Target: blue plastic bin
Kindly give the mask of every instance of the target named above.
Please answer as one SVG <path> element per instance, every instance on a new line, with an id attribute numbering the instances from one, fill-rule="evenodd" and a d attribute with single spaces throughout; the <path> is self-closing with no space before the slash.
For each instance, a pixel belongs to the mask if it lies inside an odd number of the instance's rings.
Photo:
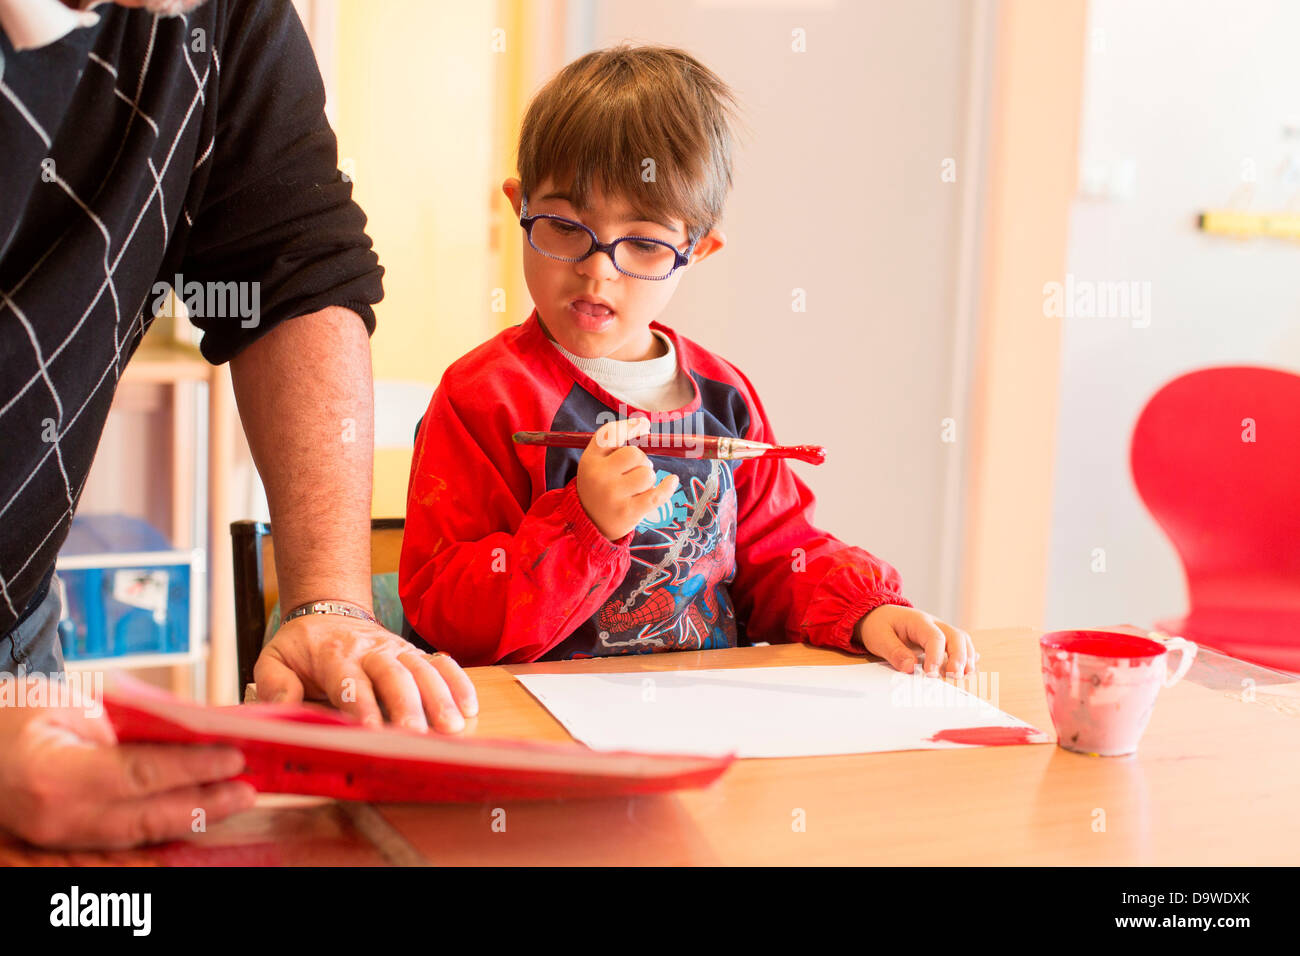
<path id="1" fill-rule="evenodd" d="M 191 650 L 191 605 L 194 599 L 195 552 L 172 549 L 166 537 L 143 520 L 125 515 L 88 515 L 75 518 L 57 565 L 57 574 L 65 590 L 65 614 L 59 625 L 65 659 L 70 661 L 147 654 L 185 654 Z"/>

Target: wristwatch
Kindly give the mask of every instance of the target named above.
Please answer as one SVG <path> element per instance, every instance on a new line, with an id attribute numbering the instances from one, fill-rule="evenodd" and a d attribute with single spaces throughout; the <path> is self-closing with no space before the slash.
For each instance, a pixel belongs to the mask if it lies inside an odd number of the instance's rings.
<path id="1" fill-rule="evenodd" d="M 321 600 L 298 606 L 282 617 L 281 626 L 299 617 L 311 614 L 334 614 L 364 620 L 374 624 L 379 623 L 375 616 L 358 605 L 347 602 L 328 600 Z"/>

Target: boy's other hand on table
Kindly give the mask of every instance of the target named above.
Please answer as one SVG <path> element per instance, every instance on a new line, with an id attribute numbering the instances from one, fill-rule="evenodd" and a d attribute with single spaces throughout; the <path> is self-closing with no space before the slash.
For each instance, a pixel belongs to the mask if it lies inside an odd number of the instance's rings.
<path id="1" fill-rule="evenodd" d="M 645 453 L 638 447 L 627 445 L 627 441 L 647 433 L 650 429 L 649 418 L 637 417 L 605 423 L 597 430 L 579 460 L 576 483 L 579 500 L 595 526 L 609 540 L 618 541 L 635 528 L 644 518 L 666 504 L 678 486 L 678 478 L 671 474 L 656 484 L 654 467 Z"/>
<path id="2" fill-rule="evenodd" d="M 328 699 L 334 706 L 375 727 L 383 722 L 381 705 L 392 723 L 414 730 L 456 733 L 465 729 L 465 718 L 478 714 L 477 696 L 472 682 L 453 658 L 444 653 L 426 654 L 401 637 L 376 624 L 337 615 L 310 615 L 292 620 L 279 629 L 263 649 L 253 670 L 259 701 L 297 703 L 304 699 Z"/>
<path id="3" fill-rule="evenodd" d="M 883 604 L 872 610 L 859 621 L 854 630 L 854 643 L 872 654 L 882 658 L 903 673 L 912 673 L 918 663 L 913 647 L 924 650 L 927 676 L 938 677 L 942 665 L 944 677 L 960 677 L 973 673 L 980 655 L 976 652 L 969 634 L 917 609 L 897 605 Z"/>

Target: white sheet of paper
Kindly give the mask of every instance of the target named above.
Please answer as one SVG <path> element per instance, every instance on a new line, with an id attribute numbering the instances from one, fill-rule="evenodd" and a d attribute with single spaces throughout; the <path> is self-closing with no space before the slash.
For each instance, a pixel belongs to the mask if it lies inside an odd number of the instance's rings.
<path id="1" fill-rule="evenodd" d="M 632 750 L 653 753 L 716 755 L 735 753 L 741 757 L 791 757 L 972 746 L 930 738 L 940 731 L 962 728 L 1026 728 L 1035 734 L 1026 742 L 1044 742 L 1049 738 L 972 693 L 935 678 L 901 674 L 882 662 L 832 666 L 791 666 L 601 674 L 527 674 L 515 676 L 575 738 L 596 750 Z"/>

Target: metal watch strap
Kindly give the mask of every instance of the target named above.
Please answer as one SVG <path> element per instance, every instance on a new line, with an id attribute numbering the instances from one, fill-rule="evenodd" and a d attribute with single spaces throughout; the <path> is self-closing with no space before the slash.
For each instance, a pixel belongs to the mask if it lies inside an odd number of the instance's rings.
<path id="1" fill-rule="evenodd" d="M 282 617 L 282 625 L 294 619 L 310 614 L 329 614 L 345 616 L 370 622 L 375 624 L 379 623 L 375 616 L 358 605 L 347 602 L 331 600 L 320 600 L 298 606 Z"/>

